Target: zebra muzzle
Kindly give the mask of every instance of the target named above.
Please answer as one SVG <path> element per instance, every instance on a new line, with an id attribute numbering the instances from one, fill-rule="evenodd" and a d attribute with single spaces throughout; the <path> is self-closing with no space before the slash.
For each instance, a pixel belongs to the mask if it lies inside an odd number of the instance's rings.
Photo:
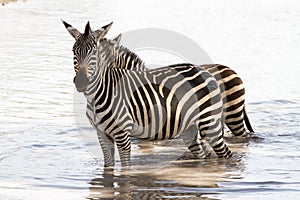
<path id="1" fill-rule="evenodd" d="M 89 81 L 89 80 L 85 74 L 81 71 L 80 70 L 76 76 L 75 76 L 73 81 L 75 85 L 78 92 L 82 92 L 86 91 Z"/>

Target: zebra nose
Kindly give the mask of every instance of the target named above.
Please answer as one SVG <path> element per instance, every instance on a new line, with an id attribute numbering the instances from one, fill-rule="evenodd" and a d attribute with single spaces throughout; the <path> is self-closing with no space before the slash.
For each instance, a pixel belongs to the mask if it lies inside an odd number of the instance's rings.
<path id="1" fill-rule="evenodd" d="M 80 70 L 74 78 L 73 82 L 74 82 L 75 85 L 77 90 L 80 92 L 84 92 L 87 88 L 89 81 L 89 80 L 85 74 L 86 73 L 84 73 Z"/>

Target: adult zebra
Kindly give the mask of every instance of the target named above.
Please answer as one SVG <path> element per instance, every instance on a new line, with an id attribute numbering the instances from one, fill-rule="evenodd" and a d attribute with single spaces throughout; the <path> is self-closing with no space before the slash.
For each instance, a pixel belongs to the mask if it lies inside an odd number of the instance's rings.
<path id="1" fill-rule="evenodd" d="M 207 70 L 188 64 L 173 65 L 151 70 L 140 70 L 144 64 L 139 57 L 124 47 L 120 47 L 116 42 L 103 38 L 113 23 L 102 27 L 102 28 L 92 32 L 88 21 L 83 34 L 67 23 L 63 22 L 68 31 L 76 40 L 73 47 L 74 57 L 74 66 L 76 74 L 74 81 L 76 87 L 79 92 L 83 92 L 87 100 L 87 115 L 92 125 L 96 128 L 100 144 L 104 153 L 105 166 L 114 165 L 114 142 L 116 143 L 123 167 L 129 165 L 131 144 L 130 136 L 146 139 L 154 140 L 169 139 L 181 134 L 186 144 L 196 158 L 203 158 L 209 156 L 209 152 L 203 142 L 203 138 L 209 143 L 218 157 L 231 157 L 231 152 L 224 141 L 222 132 L 223 128 L 221 120 L 223 105 L 219 88 L 216 80 Z"/>

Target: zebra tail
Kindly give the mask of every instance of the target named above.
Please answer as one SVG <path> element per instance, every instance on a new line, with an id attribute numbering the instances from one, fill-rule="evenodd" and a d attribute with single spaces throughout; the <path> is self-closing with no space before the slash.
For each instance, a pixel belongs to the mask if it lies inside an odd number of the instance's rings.
<path id="1" fill-rule="evenodd" d="M 244 109 L 244 118 L 247 129 L 251 132 L 254 133 L 254 131 L 252 127 L 249 119 L 246 112 L 245 107 Z"/>

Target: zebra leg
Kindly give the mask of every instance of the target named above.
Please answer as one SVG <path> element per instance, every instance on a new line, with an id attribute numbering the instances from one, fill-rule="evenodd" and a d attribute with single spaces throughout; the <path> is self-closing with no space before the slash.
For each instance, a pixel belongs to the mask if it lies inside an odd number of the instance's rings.
<path id="1" fill-rule="evenodd" d="M 183 139 L 185 143 L 188 147 L 191 152 L 194 156 L 194 157 L 199 159 L 206 158 L 211 156 L 211 153 L 209 149 L 205 143 L 201 138 L 196 125 L 191 125 L 186 131 L 181 134 L 181 138 Z"/>
<path id="2" fill-rule="evenodd" d="M 235 112 L 230 112 L 230 114 L 226 116 L 225 121 L 226 126 L 228 127 L 234 136 L 241 137 L 245 137 L 246 135 L 246 131 L 244 123 L 244 109 L 240 110 L 237 109 L 233 111 Z"/>
<path id="3" fill-rule="evenodd" d="M 104 158 L 104 167 L 114 166 L 115 162 L 114 155 L 115 150 L 114 146 L 114 142 L 112 138 L 106 135 L 105 133 L 99 131 L 97 132 L 98 136 L 99 142 L 103 152 Z"/>
<path id="4" fill-rule="evenodd" d="M 121 165 L 124 166 L 129 166 L 130 162 L 131 144 L 130 138 L 130 134 L 127 132 L 122 131 L 114 135 L 114 140 L 116 143 L 118 149 L 121 162 Z"/>
<path id="5" fill-rule="evenodd" d="M 211 124 L 211 126 L 204 128 L 200 128 L 200 132 L 201 138 L 204 138 L 210 145 L 213 149 L 215 153 L 216 153 L 218 157 L 223 157 L 227 158 L 232 156 L 232 154 L 230 150 L 226 144 L 225 144 L 223 136 L 223 127 L 220 119 L 219 119 L 214 122 L 216 123 Z"/>

